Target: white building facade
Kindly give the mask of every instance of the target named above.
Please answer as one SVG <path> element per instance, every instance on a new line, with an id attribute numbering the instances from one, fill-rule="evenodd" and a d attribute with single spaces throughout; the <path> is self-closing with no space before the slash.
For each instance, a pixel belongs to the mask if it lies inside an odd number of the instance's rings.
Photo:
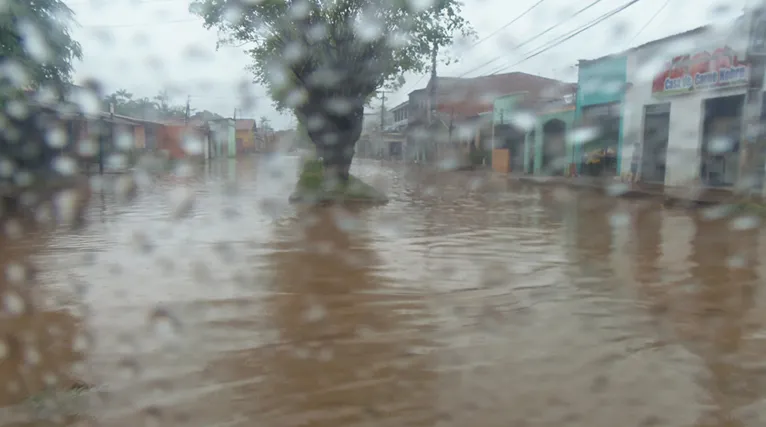
<path id="1" fill-rule="evenodd" d="M 629 175 L 636 181 L 663 184 L 667 187 L 698 185 L 713 187 L 733 187 L 739 179 L 741 143 L 744 134 L 742 114 L 750 70 L 746 57 L 747 34 L 744 23 L 738 19 L 733 25 L 724 27 L 705 27 L 640 46 L 625 53 L 627 73 L 622 114 L 621 145 L 619 157 L 621 176 Z"/>

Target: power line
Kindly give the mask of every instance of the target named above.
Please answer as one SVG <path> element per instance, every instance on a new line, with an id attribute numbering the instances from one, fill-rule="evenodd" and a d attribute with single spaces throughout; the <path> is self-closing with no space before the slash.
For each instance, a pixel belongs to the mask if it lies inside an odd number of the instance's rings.
<path id="1" fill-rule="evenodd" d="M 104 1 L 94 1 L 92 0 L 89 1 L 65 2 L 68 7 L 75 6 L 87 6 L 96 7 L 107 4 L 113 5 L 116 3 Z M 151 4 L 174 3 L 186 3 L 178 0 L 133 0 L 128 3 L 128 5 L 141 4 Z"/>
<path id="2" fill-rule="evenodd" d="M 538 1 L 519 15 L 496 30 L 487 36 L 479 40 L 472 45 L 465 49 L 471 49 L 477 46 L 487 40 L 493 37 L 499 33 L 503 30 L 516 22 L 525 16 L 545 1 L 546 0 L 538 0 Z M 421 81 L 422 81 L 425 75 L 421 75 L 421 77 L 412 85 L 407 93 L 411 92 L 414 87 Z"/>
<path id="3" fill-rule="evenodd" d="M 530 53 L 519 61 L 509 66 L 495 72 L 492 74 L 496 74 L 499 72 L 516 66 L 549 50 L 593 27 L 619 13 L 640 1 L 641 0 L 632 0 L 627 3 L 611 11 L 604 14 L 582 27 L 562 36 Z"/>
<path id="4" fill-rule="evenodd" d="M 666 0 L 663 4 L 639 30 L 628 43 L 628 46 L 632 44 L 636 39 L 656 18 L 669 4 L 671 0 Z"/>
<path id="5" fill-rule="evenodd" d="M 594 0 L 593 2 L 575 12 L 574 14 L 560 22 L 539 33 L 515 47 L 517 49 L 522 47 L 530 43 L 558 27 L 562 25 L 571 19 L 577 16 L 591 8 L 599 3 L 604 0 Z M 457 77 L 462 77 L 486 66 L 499 60 L 504 58 L 506 55 L 500 55 L 462 74 Z"/>
<path id="6" fill-rule="evenodd" d="M 526 10 L 519 15 L 496 30 L 487 36 L 481 39 L 475 43 L 469 48 L 475 47 L 487 40 L 493 37 L 499 33 L 503 30 L 516 22 L 525 16 L 545 1 L 546 0 L 540 0 L 534 4 Z"/>
<path id="7" fill-rule="evenodd" d="M 110 24 L 84 25 L 80 27 L 87 28 L 124 28 L 131 27 L 154 26 L 158 26 L 172 24 L 194 22 L 201 23 L 201 21 L 197 19 L 183 19 L 179 20 L 172 20 L 160 22 L 131 23 L 129 24 Z"/>

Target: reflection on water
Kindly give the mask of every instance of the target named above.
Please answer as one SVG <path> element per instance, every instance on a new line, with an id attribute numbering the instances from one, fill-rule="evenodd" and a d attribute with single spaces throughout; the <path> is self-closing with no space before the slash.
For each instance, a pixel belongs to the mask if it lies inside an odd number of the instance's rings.
<path id="1" fill-rule="evenodd" d="M 0 322 L 8 350 L 0 369 L 1 383 L 25 385 L 0 389 L 1 405 L 18 403 L 50 381 L 63 387 L 81 380 L 105 390 L 89 411 L 107 424 L 133 426 L 149 421 L 162 425 L 503 426 L 513 425 L 613 427 L 616 423 L 640 426 L 760 426 L 766 387 L 763 361 L 766 319 L 763 294 L 765 237 L 757 230 L 735 230 L 727 220 L 709 220 L 704 213 L 666 209 L 654 202 L 614 200 L 591 194 L 528 186 L 480 173 L 451 173 L 366 161 L 355 165 L 355 173 L 390 192 L 390 205 L 366 209 L 295 209 L 284 202 L 294 182 L 298 158 L 284 157 L 215 163 L 197 180 L 159 182 L 128 205 L 106 196 L 94 197 L 89 226 L 75 232 L 62 231 L 3 245 L 6 270 L 12 256 L 34 260 L 41 273 L 24 295 L 40 309 L 14 319 L 6 313 Z M 86 336 L 87 362 L 68 369 L 77 358 L 77 336 Z M 18 351 L 28 343 L 39 350 L 40 360 Z M 3 290 L 13 288 L 6 274 Z"/>

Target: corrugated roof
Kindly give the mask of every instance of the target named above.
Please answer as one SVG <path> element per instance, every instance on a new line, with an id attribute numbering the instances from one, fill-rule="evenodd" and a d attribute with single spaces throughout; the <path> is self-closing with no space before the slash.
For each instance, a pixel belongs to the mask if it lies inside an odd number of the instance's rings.
<path id="1" fill-rule="evenodd" d="M 473 116 L 493 110 L 494 99 L 506 94 L 524 92 L 528 94 L 524 99 L 521 106 L 527 108 L 532 108 L 538 104 L 540 99 L 553 96 L 561 91 L 570 91 L 577 85 L 545 77 L 519 72 L 506 73 L 472 78 L 438 77 L 436 81 L 436 89 L 438 100 L 437 111 L 459 119 Z M 434 83 L 429 82 L 428 89 Z"/>

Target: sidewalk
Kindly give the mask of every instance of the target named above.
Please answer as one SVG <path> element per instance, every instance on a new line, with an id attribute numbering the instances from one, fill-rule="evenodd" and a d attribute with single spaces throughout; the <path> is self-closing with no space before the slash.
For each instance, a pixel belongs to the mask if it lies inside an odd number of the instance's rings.
<path id="1" fill-rule="evenodd" d="M 636 182 L 623 182 L 610 178 L 586 177 L 545 177 L 525 175 L 509 175 L 509 179 L 537 185 L 558 186 L 595 191 L 614 197 L 631 198 L 660 198 L 669 203 L 700 205 L 739 203 L 744 202 L 744 197 L 735 193 L 734 188 L 706 187 L 701 186 L 695 187 L 668 187 L 661 184 L 655 184 Z"/>

